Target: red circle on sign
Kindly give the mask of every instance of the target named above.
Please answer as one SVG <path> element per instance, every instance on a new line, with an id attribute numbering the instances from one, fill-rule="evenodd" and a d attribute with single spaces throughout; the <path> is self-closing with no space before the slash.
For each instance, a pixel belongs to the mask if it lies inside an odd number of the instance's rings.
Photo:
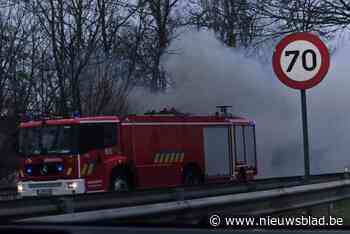
<path id="1" fill-rule="evenodd" d="M 279 80 L 283 83 L 291 88 L 298 89 L 309 89 L 315 86 L 321 82 L 327 73 L 329 68 L 330 63 L 330 59 L 328 49 L 324 43 L 315 35 L 305 32 L 298 32 L 287 36 L 280 41 L 277 45 L 274 52 L 273 57 L 273 68 Z M 281 62 L 280 62 L 283 50 L 291 43 L 299 40 L 308 41 L 317 47 L 321 55 L 321 64 L 319 70 L 313 78 L 303 81 L 297 81 L 292 79 L 286 75 L 282 68 Z"/>

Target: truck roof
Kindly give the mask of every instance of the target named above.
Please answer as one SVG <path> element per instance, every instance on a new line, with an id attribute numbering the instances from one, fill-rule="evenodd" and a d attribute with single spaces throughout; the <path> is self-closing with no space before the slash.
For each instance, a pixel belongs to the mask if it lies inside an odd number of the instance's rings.
<path id="1" fill-rule="evenodd" d="M 48 118 L 40 120 L 34 120 L 20 123 L 20 127 L 24 128 L 27 127 L 39 126 L 43 124 L 44 120 L 46 125 L 67 125 L 84 123 L 105 122 L 120 122 L 120 117 L 116 116 L 86 116 L 88 117 L 84 117 L 64 118 Z"/>
<path id="2" fill-rule="evenodd" d="M 26 122 L 21 122 L 20 127 L 22 128 L 38 126 L 42 125 L 44 121 L 46 125 L 66 125 L 87 123 L 118 122 L 127 125 L 142 123 L 150 124 L 154 123 L 155 125 L 158 123 L 162 124 L 179 123 L 177 124 L 183 123 L 204 124 L 208 123 L 215 124 L 232 124 L 237 123 L 245 125 L 254 124 L 254 121 L 251 121 L 244 118 L 238 117 L 212 116 L 201 116 L 191 115 L 187 116 L 169 115 L 128 115 L 124 116 L 89 116 L 85 117 L 65 118 L 55 118 L 39 120 L 34 120 Z"/>

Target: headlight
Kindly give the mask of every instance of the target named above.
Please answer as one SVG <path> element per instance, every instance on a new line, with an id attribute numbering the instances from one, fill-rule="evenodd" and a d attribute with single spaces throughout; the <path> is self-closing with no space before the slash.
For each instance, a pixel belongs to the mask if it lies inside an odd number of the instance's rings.
<path id="1" fill-rule="evenodd" d="M 17 191 L 18 193 L 22 193 L 23 191 L 23 185 L 21 184 L 17 184 Z"/>
<path id="2" fill-rule="evenodd" d="M 68 182 L 68 189 L 73 190 L 75 190 L 77 187 L 77 183 L 75 182 Z"/>

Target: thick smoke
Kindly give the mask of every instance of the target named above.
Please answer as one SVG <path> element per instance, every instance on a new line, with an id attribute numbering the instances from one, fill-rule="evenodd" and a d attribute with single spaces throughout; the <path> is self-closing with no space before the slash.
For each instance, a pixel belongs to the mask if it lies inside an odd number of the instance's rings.
<path id="1" fill-rule="evenodd" d="M 309 91 L 309 117 L 311 147 L 312 151 L 312 159 L 311 170 L 321 173 L 331 173 L 336 171 L 341 172 L 346 167 L 350 167 L 350 102 L 349 57 L 350 47 L 345 45 L 337 50 L 331 59 L 330 71 L 324 81 L 316 87 Z"/>
<path id="2" fill-rule="evenodd" d="M 258 160 L 259 173 L 261 177 L 303 175 L 303 159 L 300 96 L 298 91 L 287 88 L 276 79 L 269 63 L 264 64 L 245 56 L 239 50 L 228 48 L 218 41 L 212 32 L 205 31 L 195 32 L 186 32 L 171 44 L 169 50 L 177 52 L 163 57 L 163 66 L 176 83 L 176 87 L 166 94 L 154 96 L 143 92 L 137 92 L 133 97 L 142 111 L 167 107 L 174 107 L 186 112 L 197 113 L 215 113 L 215 105 L 233 105 L 233 114 L 256 120 Z M 348 148 L 346 135 L 349 130 L 348 118 L 350 106 L 345 104 L 348 97 L 347 87 L 341 82 L 346 81 L 346 75 L 338 72 L 347 67 L 345 52 L 343 56 L 339 55 L 336 59 L 345 62 L 335 65 L 324 82 L 317 88 L 308 92 L 309 118 L 311 149 L 311 169 L 313 174 L 338 171 L 342 171 L 346 163 L 350 161 L 347 157 Z"/>

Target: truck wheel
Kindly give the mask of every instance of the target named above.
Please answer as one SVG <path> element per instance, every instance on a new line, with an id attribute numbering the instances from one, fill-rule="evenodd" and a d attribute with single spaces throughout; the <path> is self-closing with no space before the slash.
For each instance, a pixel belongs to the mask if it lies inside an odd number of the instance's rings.
<path id="1" fill-rule="evenodd" d="M 198 168 L 194 166 L 191 166 L 184 170 L 183 184 L 186 185 L 197 185 L 202 184 L 203 180 L 202 181 L 202 176 L 199 169 Z"/>
<path id="2" fill-rule="evenodd" d="M 242 182 L 246 182 L 247 181 L 247 177 L 246 170 L 242 167 L 241 167 L 238 174 L 238 181 Z"/>
<path id="3" fill-rule="evenodd" d="M 130 181 L 127 176 L 126 173 L 121 172 L 117 172 L 116 174 L 115 172 L 111 179 L 110 190 L 110 191 L 121 192 L 128 192 L 131 190 L 131 186 L 129 181 Z"/>

